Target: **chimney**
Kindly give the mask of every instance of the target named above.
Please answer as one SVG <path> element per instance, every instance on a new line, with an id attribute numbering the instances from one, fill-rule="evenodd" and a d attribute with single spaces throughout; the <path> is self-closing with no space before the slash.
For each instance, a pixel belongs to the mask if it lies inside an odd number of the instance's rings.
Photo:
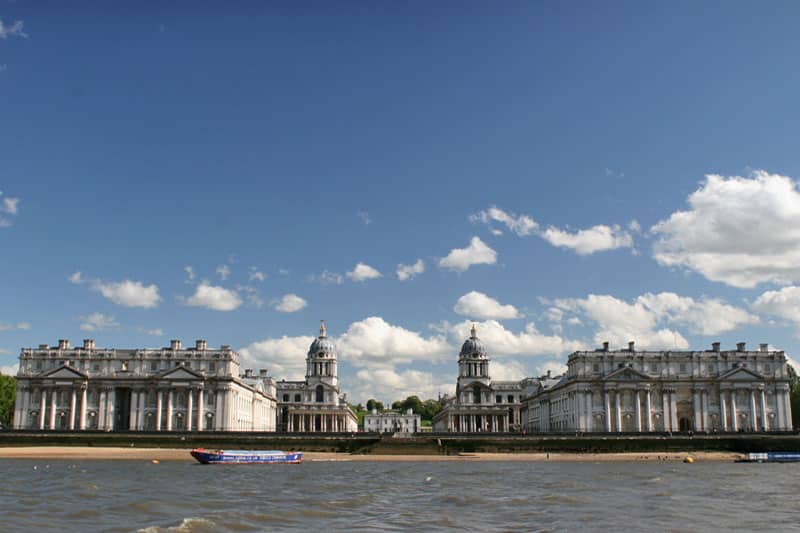
<path id="1" fill-rule="evenodd" d="M 205 351 L 206 349 L 207 344 L 206 340 L 201 339 L 197 339 L 199 340 L 196 340 L 196 350 L 201 351 Z"/>
<path id="2" fill-rule="evenodd" d="M 68 339 L 60 339 L 58 342 L 58 348 L 61 350 L 68 350 L 70 347 L 70 343 Z"/>
<path id="3" fill-rule="evenodd" d="M 759 346 L 760 352 L 768 352 L 768 344 L 766 343 L 761 343 Z"/>
<path id="4" fill-rule="evenodd" d="M 720 352 L 720 348 L 721 344 L 720 342 L 713 342 L 712 345 L 712 351 L 716 352 Z"/>
<path id="5" fill-rule="evenodd" d="M 737 352 L 743 352 L 745 351 L 746 343 L 744 342 L 740 342 L 736 344 L 737 348 Z"/>
<path id="6" fill-rule="evenodd" d="M 83 342 L 83 348 L 86 350 L 93 350 L 95 345 L 95 341 L 92 339 L 84 339 Z"/>
<path id="7" fill-rule="evenodd" d="M 263 378 L 266 378 L 267 376 L 267 369 L 260 369 L 259 372 L 259 376 Z"/>
<path id="8" fill-rule="evenodd" d="M 547 373 L 547 378 L 551 378 L 551 370 L 548 370 Z"/>
<path id="9" fill-rule="evenodd" d="M 635 351 L 634 347 L 635 343 L 634 341 L 629 341 L 628 346 L 628 350 L 629 352 L 633 352 Z"/>
<path id="10" fill-rule="evenodd" d="M 603 342 L 603 350 L 604 352 L 608 352 L 609 350 L 609 342 L 607 341 L 605 342 Z"/>
<path id="11" fill-rule="evenodd" d="M 246 378 L 250 378 L 253 377 L 253 369 L 245 369 L 245 376 Z"/>
<path id="12" fill-rule="evenodd" d="M 47 344 L 39 344 L 39 350 L 47 350 L 49 349 L 49 345 Z"/>
<path id="13" fill-rule="evenodd" d="M 170 341 L 170 349 L 174 351 L 181 350 L 182 348 L 181 342 L 182 341 L 174 339 Z"/>

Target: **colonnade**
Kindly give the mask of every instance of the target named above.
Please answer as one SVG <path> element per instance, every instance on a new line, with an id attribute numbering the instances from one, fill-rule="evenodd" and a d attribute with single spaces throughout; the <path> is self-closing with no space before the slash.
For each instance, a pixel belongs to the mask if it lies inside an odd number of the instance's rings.
<path id="1" fill-rule="evenodd" d="M 286 432 L 346 432 L 351 430 L 347 422 L 348 415 L 336 413 L 316 412 L 305 412 L 289 411 L 287 423 Z"/>
<path id="2" fill-rule="evenodd" d="M 501 414 L 494 414 L 456 413 L 448 415 L 448 431 L 453 432 L 505 432 L 509 431 L 508 412 Z"/>

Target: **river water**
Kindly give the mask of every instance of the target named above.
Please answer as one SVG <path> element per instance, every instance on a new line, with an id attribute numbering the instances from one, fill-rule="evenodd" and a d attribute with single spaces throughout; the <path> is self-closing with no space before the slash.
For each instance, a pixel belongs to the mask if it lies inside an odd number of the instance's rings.
<path id="1" fill-rule="evenodd" d="M 116 531 L 189 532 L 315 530 L 346 531 L 444 531 L 460 529 L 479 531 L 554 531 L 573 530 L 646 531 L 793 530 L 800 524 L 797 496 L 800 479 L 800 464 L 765 464 L 644 462 L 309 462 L 299 465 L 206 466 L 188 462 L 36 460 L 0 460 L 0 529 L 4 531 Z"/>

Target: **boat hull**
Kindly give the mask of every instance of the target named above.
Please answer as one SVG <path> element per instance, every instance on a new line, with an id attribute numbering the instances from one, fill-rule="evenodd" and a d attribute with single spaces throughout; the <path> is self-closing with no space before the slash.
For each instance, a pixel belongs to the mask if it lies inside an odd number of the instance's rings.
<path id="1" fill-rule="evenodd" d="M 232 451 L 214 450 L 195 449 L 190 452 L 195 459 L 202 464 L 298 464 L 302 462 L 303 456 L 302 452 L 286 452 L 274 450 L 270 451 L 248 450 L 236 450 Z"/>
<path id="2" fill-rule="evenodd" d="M 748 453 L 742 458 L 737 460 L 737 462 L 754 462 L 758 463 L 773 462 L 777 463 L 800 462 L 800 452 L 767 452 L 765 453 Z"/>

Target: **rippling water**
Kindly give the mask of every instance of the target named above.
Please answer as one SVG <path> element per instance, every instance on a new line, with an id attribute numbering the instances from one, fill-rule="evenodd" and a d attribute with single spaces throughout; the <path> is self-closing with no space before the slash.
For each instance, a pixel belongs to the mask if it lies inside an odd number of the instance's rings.
<path id="1" fill-rule="evenodd" d="M 195 532 L 302 530 L 401 530 L 440 531 L 458 529 L 489 531 L 623 530 L 634 531 L 790 530 L 800 524 L 795 501 L 800 465 L 712 463 L 605 462 L 601 463 L 513 462 L 308 462 L 301 465 L 205 466 L 188 462 L 90 461 L 0 460 L 0 529 L 7 531 L 27 530 Z"/>

